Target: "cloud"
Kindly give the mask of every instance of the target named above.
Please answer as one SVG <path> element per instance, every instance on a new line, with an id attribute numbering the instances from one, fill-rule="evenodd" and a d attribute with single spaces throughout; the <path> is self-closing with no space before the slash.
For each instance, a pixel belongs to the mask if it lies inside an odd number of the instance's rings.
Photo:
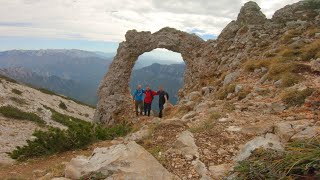
<path id="1" fill-rule="evenodd" d="M 206 38 L 213 37 L 219 34 L 224 27 L 232 20 L 236 18 L 241 6 L 247 1 L 244 0 L 174 0 L 88 0 L 0 0 L 0 34 L 5 36 L 28 37 L 60 38 L 65 39 L 80 39 L 118 42 L 124 40 L 124 35 L 127 30 L 132 29 L 155 32 L 163 27 L 168 26 L 189 32 L 193 30 L 198 30 L 195 33 Z M 274 11 L 288 4 L 295 2 L 299 0 L 284 0 L 278 1 L 262 0 L 255 1 L 262 7 L 262 11 L 270 18 Z"/>
<path id="2" fill-rule="evenodd" d="M 32 23 L 24 22 L 0 22 L 0 26 L 4 26 L 19 27 L 24 27 L 33 26 L 33 24 Z"/>

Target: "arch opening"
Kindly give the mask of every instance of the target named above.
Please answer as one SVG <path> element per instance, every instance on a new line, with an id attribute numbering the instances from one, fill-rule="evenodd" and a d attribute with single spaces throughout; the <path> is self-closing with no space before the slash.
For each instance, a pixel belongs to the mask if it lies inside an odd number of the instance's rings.
<path id="1" fill-rule="evenodd" d="M 131 94 L 133 94 L 136 89 L 137 85 L 142 85 L 143 90 L 148 84 L 153 91 L 158 91 L 159 86 L 163 86 L 164 90 L 169 94 L 169 102 L 174 105 L 178 102 L 178 91 L 182 88 L 183 84 L 184 75 L 185 69 L 185 64 L 182 57 L 180 53 L 173 52 L 165 49 L 158 48 L 148 52 L 144 53 L 140 55 L 135 63 L 134 67 L 134 71 L 132 72 L 129 85 Z M 154 112 L 158 112 L 158 104 L 159 100 L 158 96 L 155 96 L 152 105 L 152 109 Z"/>

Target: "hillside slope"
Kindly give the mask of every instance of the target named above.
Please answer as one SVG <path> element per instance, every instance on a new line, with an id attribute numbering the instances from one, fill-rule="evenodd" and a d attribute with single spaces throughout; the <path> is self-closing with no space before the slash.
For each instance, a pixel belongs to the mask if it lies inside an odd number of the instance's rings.
<path id="1" fill-rule="evenodd" d="M 47 91 L 41 91 L 15 82 L 5 77 L 1 76 L 0 79 L 0 107 L 6 107 L 8 106 L 17 108 L 22 111 L 34 113 L 44 120 L 46 125 L 65 129 L 65 126 L 62 125 L 51 119 L 52 114 L 48 107 L 60 113 L 81 119 L 91 121 L 94 111 L 94 109 L 88 106 L 81 105 L 64 97 L 43 93 Z M 44 127 L 40 126 L 36 123 L 25 120 L 21 120 L 13 118 L 7 118 L 0 113 L 0 165 L 11 163 L 12 159 L 7 156 L 6 152 L 11 152 L 17 146 L 26 145 L 26 140 L 34 138 L 32 136 L 35 129 L 43 129 Z M 63 102 L 67 108 L 63 109 L 58 106 Z"/>

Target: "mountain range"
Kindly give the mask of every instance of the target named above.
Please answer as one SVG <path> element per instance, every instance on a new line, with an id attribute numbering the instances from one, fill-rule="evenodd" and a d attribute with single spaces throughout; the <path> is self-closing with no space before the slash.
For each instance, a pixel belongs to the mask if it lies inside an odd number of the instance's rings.
<path id="1" fill-rule="evenodd" d="M 68 96 L 89 104 L 95 105 L 97 101 L 96 93 L 100 82 L 112 61 L 113 53 L 94 52 L 72 49 L 50 49 L 48 50 L 15 50 L 0 52 L 0 74 L 8 76 L 18 81 L 40 88 L 48 89 L 54 92 Z M 171 64 L 176 61 L 165 61 L 157 60 L 151 57 L 145 56 L 137 61 L 133 71 L 130 86 L 133 90 L 138 83 L 144 85 L 148 84 L 155 89 L 161 84 L 164 86 L 170 95 L 170 100 L 174 105 L 177 101 L 177 93 L 182 85 L 184 68 L 184 64 Z M 155 63 L 156 62 L 164 63 L 163 64 Z"/>

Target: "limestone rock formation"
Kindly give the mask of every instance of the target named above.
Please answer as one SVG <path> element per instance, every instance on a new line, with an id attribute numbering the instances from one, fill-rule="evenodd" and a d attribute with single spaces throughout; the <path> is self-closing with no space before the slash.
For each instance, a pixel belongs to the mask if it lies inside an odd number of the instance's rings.
<path id="1" fill-rule="evenodd" d="M 128 85 L 133 67 L 139 56 L 146 52 L 152 51 L 157 48 L 164 48 L 181 54 L 186 64 L 183 89 L 187 90 L 197 86 L 202 75 L 201 64 L 204 64 L 199 57 L 198 51 L 202 48 L 205 42 L 200 37 L 170 28 L 164 28 L 159 31 L 152 34 L 149 32 L 138 32 L 135 30 L 131 30 L 126 33 L 126 41 L 121 43 L 120 44 L 115 57 L 106 75 L 100 85 L 98 94 L 99 96 L 99 100 L 96 113 L 94 118 L 96 122 L 101 122 L 110 125 L 114 123 L 115 119 L 120 120 L 124 118 L 124 116 L 132 106 L 131 99 L 129 95 L 129 89 Z"/>
<path id="2" fill-rule="evenodd" d="M 242 78 L 245 62 L 249 61 L 268 59 L 282 53 L 283 49 L 278 49 L 281 47 L 287 47 L 292 49 L 293 53 L 303 53 L 295 51 L 300 48 L 315 41 L 318 31 L 315 30 L 320 20 L 319 10 L 310 8 L 306 8 L 304 2 L 299 2 L 285 7 L 277 11 L 274 15 L 272 19 L 267 19 L 265 15 L 260 11 L 260 7 L 254 2 L 247 2 L 241 9 L 237 19 L 229 23 L 223 30 L 217 39 L 205 41 L 195 35 L 166 27 L 154 33 L 148 32 L 138 32 L 135 30 L 131 30 L 126 33 L 126 41 L 120 43 L 117 53 L 110 67 L 108 72 L 100 84 L 99 93 L 99 100 L 94 118 L 96 122 L 100 122 L 109 125 L 119 122 L 132 119 L 133 113 L 130 113 L 133 105 L 130 98 L 128 82 L 135 62 L 140 55 L 158 48 L 164 48 L 181 54 L 186 64 L 186 69 L 183 88 L 179 92 L 179 104 L 191 108 L 198 106 L 199 98 L 203 87 L 215 86 L 209 94 L 217 94 L 223 85 L 228 86 Z M 272 83 L 273 86 L 281 87 L 286 85 L 283 78 L 273 80 L 268 75 L 269 71 L 268 67 L 263 66 L 252 70 L 258 75 L 261 76 L 258 84 L 263 84 Z M 248 85 L 237 93 L 227 93 L 226 95 L 229 100 L 240 95 L 243 98 L 255 98 L 258 94 L 248 92 L 252 85 Z M 315 60 L 312 70 L 316 73 L 318 72 L 317 68 L 318 60 Z M 314 32 L 316 33 L 309 35 L 302 32 Z M 291 59 L 299 61 L 299 57 L 292 57 Z M 278 114 L 284 110 L 276 111 Z M 268 113 L 275 113 L 273 110 Z"/>
<path id="3" fill-rule="evenodd" d="M 72 179 L 78 179 L 87 174 L 94 172 L 99 172 L 103 174 L 112 179 L 143 179 L 166 180 L 164 179 L 170 180 L 174 179 L 174 175 L 170 173 L 150 154 L 144 149 L 133 141 L 130 141 L 127 145 L 123 144 L 116 145 L 106 148 L 98 148 L 94 150 L 93 154 L 89 158 L 82 156 L 72 159 L 71 162 L 66 165 L 65 176 Z"/>
<path id="4" fill-rule="evenodd" d="M 249 25 L 260 24 L 265 23 L 267 19 L 266 16 L 259 10 L 261 9 L 256 2 L 253 2 L 252 1 L 245 3 L 245 4 L 241 9 L 237 19 L 237 22 L 241 24 L 251 24 Z"/>

